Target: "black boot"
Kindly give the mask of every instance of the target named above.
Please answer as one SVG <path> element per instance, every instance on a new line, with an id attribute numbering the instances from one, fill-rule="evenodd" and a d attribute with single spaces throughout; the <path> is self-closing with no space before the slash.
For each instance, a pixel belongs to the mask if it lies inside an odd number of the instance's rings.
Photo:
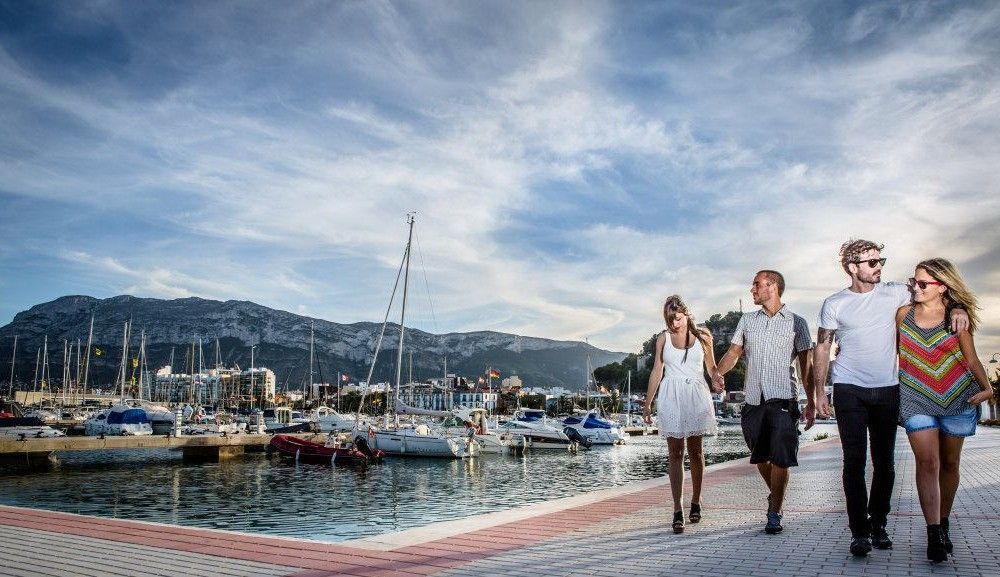
<path id="1" fill-rule="evenodd" d="M 947 560 L 947 552 L 945 548 L 943 535 L 940 524 L 927 525 L 928 544 L 927 549 L 927 559 L 934 563 L 938 563 Z"/>
<path id="2" fill-rule="evenodd" d="M 948 554 L 953 554 L 953 544 L 950 538 L 949 531 L 949 521 L 948 517 L 941 517 L 940 524 L 943 535 L 943 539 L 945 548 Z"/>
<path id="3" fill-rule="evenodd" d="M 885 550 L 892 549 L 893 543 L 886 530 L 885 524 L 873 523 L 871 530 L 871 536 L 872 544 L 875 549 Z"/>

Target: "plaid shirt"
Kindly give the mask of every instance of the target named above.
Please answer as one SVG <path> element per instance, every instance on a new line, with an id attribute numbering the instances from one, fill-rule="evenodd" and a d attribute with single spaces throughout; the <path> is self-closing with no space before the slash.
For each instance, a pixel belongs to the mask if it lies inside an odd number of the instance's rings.
<path id="1" fill-rule="evenodd" d="M 805 318 L 791 312 L 785 305 L 771 317 L 762 309 L 745 313 L 741 317 L 731 339 L 732 343 L 743 347 L 746 361 L 746 370 L 744 390 L 746 402 L 753 405 L 772 399 L 798 399 L 798 384 L 795 374 L 794 361 L 796 354 L 814 348 Z"/>

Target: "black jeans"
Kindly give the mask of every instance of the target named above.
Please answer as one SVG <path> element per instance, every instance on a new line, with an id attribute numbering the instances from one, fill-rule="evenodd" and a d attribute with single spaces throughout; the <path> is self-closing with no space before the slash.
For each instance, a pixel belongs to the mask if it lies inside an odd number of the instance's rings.
<path id="1" fill-rule="evenodd" d="M 890 508 L 895 475 L 894 468 L 894 451 L 899 411 L 899 386 L 868 388 L 835 382 L 833 394 L 836 418 L 844 455 L 843 482 L 850 527 L 853 536 L 867 535 L 870 531 L 870 525 L 885 525 Z M 872 487 L 869 495 L 866 484 L 867 447 L 870 439 L 873 470 Z"/>

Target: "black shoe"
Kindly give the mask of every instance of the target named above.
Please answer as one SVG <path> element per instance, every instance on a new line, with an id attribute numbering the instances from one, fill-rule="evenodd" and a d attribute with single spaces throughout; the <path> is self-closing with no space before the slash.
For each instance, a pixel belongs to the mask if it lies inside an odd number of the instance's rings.
<path id="1" fill-rule="evenodd" d="M 699 503 L 691 503 L 690 508 L 689 519 L 690 523 L 695 524 L 701 521 L 701 509 Z"/>
<path id="2" fill-rule="evenodd" d="M 950 538 L 949 531 L 949 521 L 948 517 L 942 517 L 940 521 L 941 531 L 942 531 L 945 549 L 949 555 L 953 554 L 953 544 Z"/>
<path id="3" fill-rule="evenodd" d="M 683 511 L 675 511 L 674 513 L 672 525 L 673 532 L 676 534 L 680 534 L 684 532 L 684 520 Z"/>
<path id="4" fill-rule="evenodd" d="M 927 547 L 927 559 L 934 563 L 938 563 L 947 560 L 947 555 L 942 530 L 939 524 L 927 525 L 928 544 Z"/>
<path id="5" fill-rule="evenodd" d="M 856 536 L 851 539 L 850 551 L 854 556 L 861 557 L 865 557 L 872 549 L 872 544 L 871 539 L 867 536 Z"/>
<path id="6" fill-rule="evenodd" d="M 892 549 L 893 543 L 888 535 L 884 525 L 873 525 L 871 531 L 871 538 L 872 546 L 877 549 L 884 550 Z"/>
<path id="7" fill-rule="evenodd" d="M 778 534 L 783 530 L 783 526 L 781 524 L 782 515 L 775 512 L 767 512 L 767 522 L 765 528 L 765 534 Z"/>

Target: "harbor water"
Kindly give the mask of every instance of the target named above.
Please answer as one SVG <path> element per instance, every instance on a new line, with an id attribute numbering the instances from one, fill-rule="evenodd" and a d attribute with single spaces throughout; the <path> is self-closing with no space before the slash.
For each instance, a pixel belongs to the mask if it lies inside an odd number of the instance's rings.
<path id="1" fill-rule="evenodd" d="M 656 436 L 639 436 L 622 446 L 598 447 L 575 454 L 561 451 L 534 452 L 521 456 L 487 456 L 466 460 L 415 458 L 387 458 L 383 463 L 363 468 L 351 466 L 298 465 L 260 454 L 221 463 L 195 464 L 183 462 L 180 453 L 163 450 L 60 452 L 48 468 L 31 472 L 0 464 L 0 500 L 2 504 L 116 518 L 320 540 L 334 542 L 408 529 L 436 522 L 504 510 L 666 475 L 666 441 Z M 748 455 L 739 426 L 722 426 L 717 436 L 705 438 L 706 460 L 711 464 Z M 836 425 L 818 425 L 801 435 L 803 445 L 824 434 L 836 434 Z"/>

